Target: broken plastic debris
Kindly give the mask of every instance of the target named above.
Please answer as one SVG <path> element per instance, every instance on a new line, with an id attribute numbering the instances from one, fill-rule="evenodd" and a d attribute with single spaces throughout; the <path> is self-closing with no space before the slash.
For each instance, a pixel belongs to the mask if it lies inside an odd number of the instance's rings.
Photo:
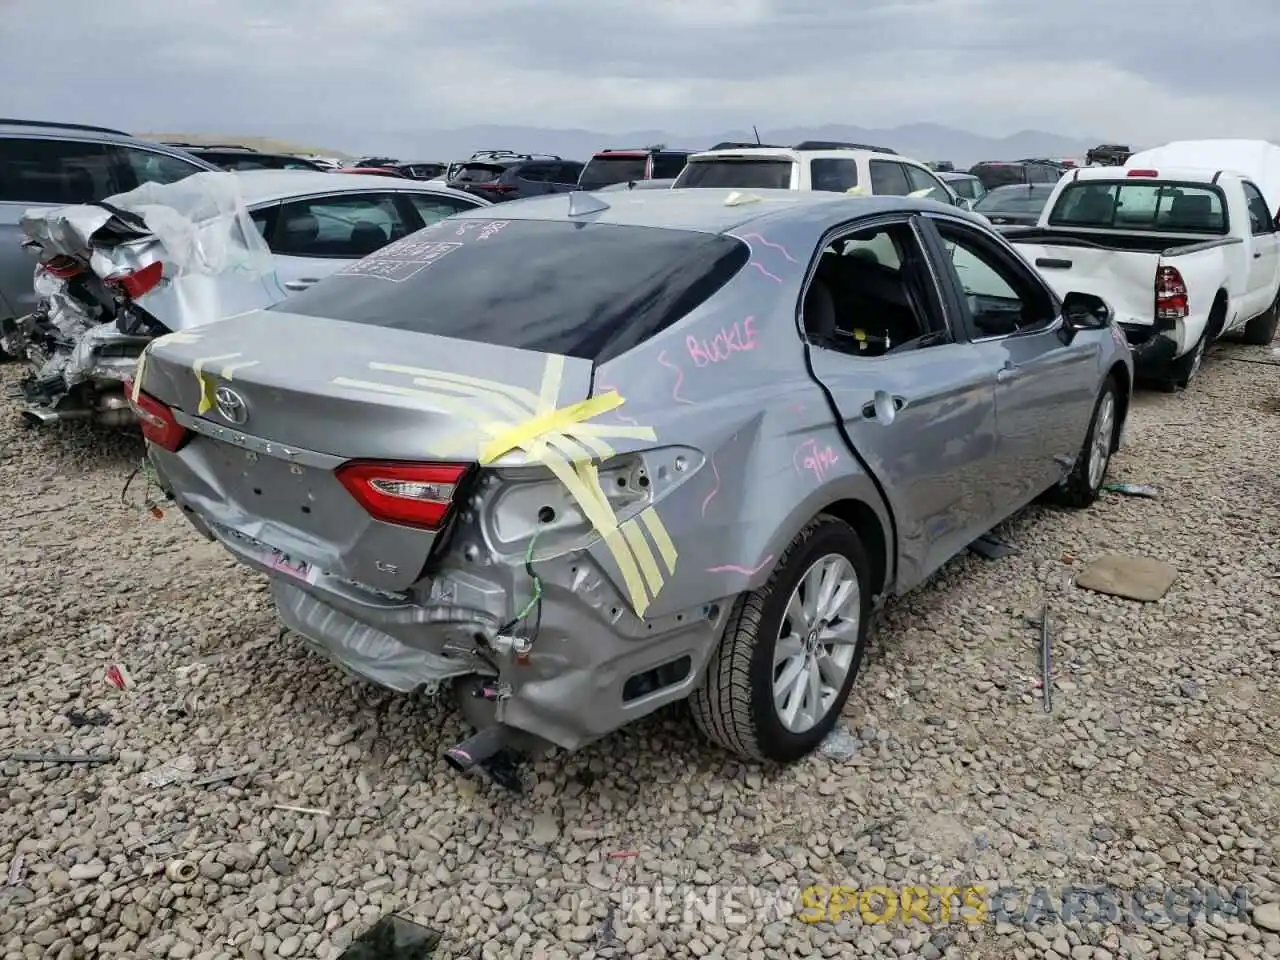
<path id="1" fill-rule="evenodd" d="M 355 939 L 340 956 L 337 960 L 429 960 L 443 936 L 437 931 L 395 915 L 387 915 L 380 919 L 366 932 Z"/>
<path id="2" fill-rule="evenodd" d="M 15 854 L 10 864 L 6 880 L 6 886 L 13 887 L 19 885 L 24 874 L 25 855 L 20 852 Z"/>
<path id="3" fill-rule="evenodd" d="M 106 681 L 119 689 L 125 690 L 130 688 L 135 684 L 126 666 L 121 663 L 113 663 L 108 665 L 105 672 L 105 677 Z"/>
<path id="4" fill-rule="evenodd" d="M 857 741 L 844 727 L 838 726 L 824 739 L 818 750 L 819 754 L 826 758 L 844 761 L 853 758 L 857 752 Z"/>
<path id="5" fill-rule="evenodd" d="M 609 854 L 610 859 L 625 859 L 639 856 L 640 851 L 632 849 L 633 850 L 626 850 L 616 851 Z"/>
<path id="6" fill-rule="evenodd" d="M 183 755 L 153 770 L 142 774 L 140 778 L 143 785 L 154 788 L 166 786 L 172 783 L 190 779 L 196 767 L 195 759 L 187 755 Z"/>
<path id="7" fill-rule="evenodd" d="M 67 711 L 65 715 L 69 723 L 76 728 L 91 726 L 104 726 L 110 724 L 112 718 L 103 711 L 93 708 L 82 711 L 73 708 Z"/>
<path id="8" fill-rule="evenodd" d="M 1148 485 L 1127 483 L 1116 483 L 1103 486 L 1101 489 L 1106 492 L 1111 492 L 1131 496 L 1147 498 L 1158 498 L 1158 490 L 1154 487 Z"/>
<path id="9" fill-rule="evenodd" d="M 314 808 L 284 804 L 275 804 L 274 809 L 305 814 L 323 816 L 331 816 L 330 812 L 324 809 Z"/>

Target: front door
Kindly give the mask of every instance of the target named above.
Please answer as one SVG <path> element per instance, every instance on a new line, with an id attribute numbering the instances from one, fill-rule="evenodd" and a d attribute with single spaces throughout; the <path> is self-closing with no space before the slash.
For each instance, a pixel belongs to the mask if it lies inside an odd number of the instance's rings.
<path id="1" fill-rule="evenodd" d="M 1244 181 L 1243 186 L 1247 201 L 1251 233 L 1252 252 L 1248 262 L 1248 298 L 1242 320 L 1246 321 L 1268 309 L 1275 298 L 1274 288 L 1277 274 L 1280 270 L 1280 238 L 1275 229 L 1276 225 L 1270 214 L 1268 203 L 1259 189 L 1252 182 Z"/>
<path id="2" fill-rule="evenodd" d="M 950 268 L 964 297 L 963 316 L 973 347 L 983 355 L 983 365 L 996 369 L 995 402 L 999 440 L 998 469 L 991 479 L 998 496 L 997 522 L 1014 513 L 1062 478 L 1082 450 L 1095 399 L 1089 370 L 1098 365 L 1100 348 L 1081 337 L 1066 343 L 1060 333 L 1060 306 L 1042 285 L 993 239 L 961 222 L 940 219 L 933 220 L 950 259 Z"/>
<path id="3" fill-rule="evenodd" d="M 993 365 L 978 347 L 953 339 L 912 225 L 904 221 L 859 230 L 837 239 L 823 255 L 811 285 L 830 292 L 834 321 L 824 321 L 815 296 L 806 296 L 805 323 L 813 374 L 831 395 L 852 446 L 879 483 L 893 511 L 901 547 L 899 565 L 902 589 L 915 585 L 987 529 L 994 506 L 987 474 L 997 449 Z"/>

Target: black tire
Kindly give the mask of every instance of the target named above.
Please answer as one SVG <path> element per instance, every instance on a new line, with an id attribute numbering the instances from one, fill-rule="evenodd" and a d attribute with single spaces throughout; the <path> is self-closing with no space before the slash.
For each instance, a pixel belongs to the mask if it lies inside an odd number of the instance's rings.
<path id="1" fill-rule="evenodd" d="M 1266 312 L 1252 319 L 1245 325 L 1241 337 L 1242 342 L 1249 345 L 1264 346 L 1271 344 L 1275 336 L 1280 320 L 1280 293 L 1276 300 Z"/>
<path id="2" fill-rule="evenodd" d="M 864 657 L 871 607 L 870 570 L 864 549 L 856 532 L 840 519 L 822 513 L 804 528 L 779 559 L 768 582 L 760 590 L 740 595 L 731 612 L 722 638 L 707 668 L 706 680 L 690 697 L 693 718 L 705 737 L 748 760 L 790 763 L 805 757 L 823 741 L 837 722 Z M 854 652 L 844 683 L 825 715 L 810 730 L 797 734 L 784 727 L 774 708 L 774 654 L 787 603 L 801 579 L 818 559 L 832 553 L 843 555 L 852 566 L 860 588 L 860 618 Z"/>
<path id="3" fill-rule="evenodd" d="M 1093 413 L 1082 449 L 1071 472 L 1063 483 L 1057 485 L 1049 490 L 1049 500 L 1060 505 L 1075 509 L 1082 509 L 1091 505 L 1098 499 L 1115 446 L 1119 428 L 1119 392 L 1114 375 L 1106 380 L 1095 402 Z M 1099 431 L 1100 415 L 1105 401 L 1109 396 L 1111 401 L 1112 417 L 1111 438 L 1108 444 L 1107 460 L 1095 484 L 1090 477 L 1091 454 Z"/>
<path id="4" fill-rule="evenodd" d="M 1165 392 L 1174 393 L 1179 389 L 1186 389 L 1202 365 L 1204 353 L 1207 349 L 1209 338 L 1209 330 L 1207 325 L 1200 339 L 1192 350 L 1170 362 L 1167 372 L 1160 380 L 1160 385 Z"/>

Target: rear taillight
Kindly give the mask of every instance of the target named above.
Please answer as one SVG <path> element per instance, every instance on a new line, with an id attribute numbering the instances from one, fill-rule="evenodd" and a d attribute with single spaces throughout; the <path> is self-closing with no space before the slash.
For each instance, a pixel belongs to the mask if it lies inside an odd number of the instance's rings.
<path id="1" fill-rule="evenodd" d="M 50 275 L 59 279 L 70 279 L 82 273 L 85 269 L 84 264 L 69 256 L 63 255 L 59 255 L 41 263 L 42 269 Z"/>
<path id="2" fill-rule="evenodd" d="M 505 194 L 513 192 L 517 189 L 514 185 L 483 183 L 473 185 L 480 190 L 500 194 Z"/>
<path id="3" fill-rule="evenodd" d="M 124 294 L 131 299 L 138 299 L 151 291 L 159 284 L 163 277 L 163 263 L 158 261 L 140 269 L 117 274 L 106 278 L 105 282 L 111 287 Z"/>
<path id="4" fill-rule="evenodd" d="M 189 432 L 176 419 L 172 411 L 168 406 L 144 392 L 134 390 L 132 382 L 126 382 L 124 386 L 130 405 L 137 417 L 144 437 L 149 441 L 169 452 L 176 452 L 183 444 Z"/>
<path id="5" fill-rule="evenodd" d="M 459 485 L 469 469 L 466 465 L 451 464 L 375 461 L 351 461 L 335 470 L 336 477 L 373 519 L 398 525 L 433 530 L 439 529 L 448 517 Z"/>
<path id="6" fill-rule="evenodd" d="M 1131 169 L 1127 171 L 1127 177 L 1158 178 L 1159 174 L 1157 170 L 1149 169 Z"/>
<path id="7" fill-rule="evenodd" d="M 1189 315 L 1188 292 L 1185 283 L 1178 270 L 1171 266 L 1160 266 L 1157 271 L 1155 282 L 1155 310 L 1157 320 L 1174 321 L 1184 319 Z"/>

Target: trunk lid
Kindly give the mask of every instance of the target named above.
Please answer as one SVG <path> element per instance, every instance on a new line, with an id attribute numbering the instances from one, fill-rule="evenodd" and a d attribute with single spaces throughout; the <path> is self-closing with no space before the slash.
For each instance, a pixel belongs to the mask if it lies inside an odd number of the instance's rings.
<path id="1" fill-rule="evenodd" d="M 176 455 L 153 449 L 153 457 L 170 482 L 232 548 L 278 570 L 285 568 L 262 558 L 278 550 L 284 565 L 304 561 L 301 579 L 328 574 L 386 591 L 401 592 L 420 578 L 439 532 L 374 520 L 339 481 L 333 470 L 349 459 L 473 464 L 494 451 L 489 441 L 536 418 L 540 398 L 556 410 L 590 397 L 593 366 L 590 361 L 387 328 L 271 311 L 259 311 L 153 341 L 139 373 L 139 389 L 180 412 L 196 433 Z M 521 462 L 518 450 L 507 462 Z"/>

